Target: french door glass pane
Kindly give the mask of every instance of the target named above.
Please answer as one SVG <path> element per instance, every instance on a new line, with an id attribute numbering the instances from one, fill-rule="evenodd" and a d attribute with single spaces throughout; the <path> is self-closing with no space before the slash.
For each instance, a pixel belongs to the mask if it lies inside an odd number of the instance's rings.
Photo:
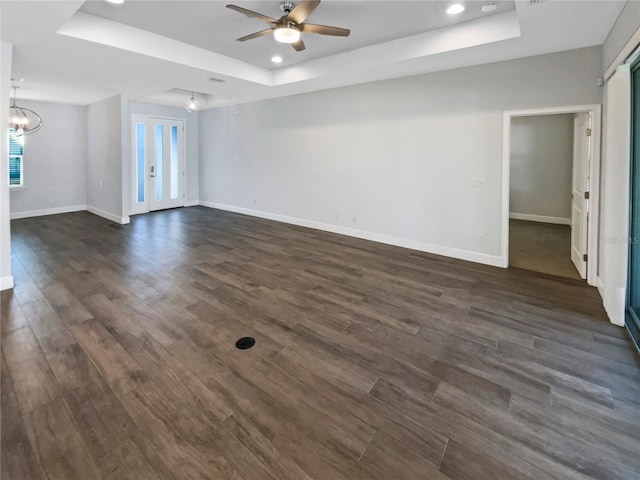
<path id="1" fill-rule="evenodd" d="M 178 182 L 179 178 L 178 167 L 178 125 L 171 125 L 171 136 L 170 141 L 171 149 L 171 193 L 170 199 L 177 199 L 179 193 Z"/>
<path id="2" fill-rule="evenodd" d="M 136 154 L 137 198 L 137 203 L 143 203 L 145 200 L 144 193 L 145 195 L 145 123 L 136 123 Z"/>
<path id="3" fill-rule="evenodd" d="M 155 201 L 162 201 L 163 197 L 163 125 L 159 124 L 155 126 L 155 164 L 156 168 L 155 189 Z"/>

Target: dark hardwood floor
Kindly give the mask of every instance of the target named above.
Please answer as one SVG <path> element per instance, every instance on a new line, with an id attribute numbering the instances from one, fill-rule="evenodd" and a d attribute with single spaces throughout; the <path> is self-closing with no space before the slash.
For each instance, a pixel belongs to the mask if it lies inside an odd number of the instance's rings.
<path id="1" fill-rule="evenodd" d="M 499 269 L 200 207 L 135 216 L 130 225 L 121 226 L 84 212 L 12 221 L 14 291 L 2 293 L 2 479 L 227 479 L 240 480 L 587 479 L 640 479 L 640 362 L 624 330 L 608 323 L 597 292 L 582 282 L 513 269 Z M 257 338 L 252 350 L 236 350 L 234 342 L 246 334 Z"/>

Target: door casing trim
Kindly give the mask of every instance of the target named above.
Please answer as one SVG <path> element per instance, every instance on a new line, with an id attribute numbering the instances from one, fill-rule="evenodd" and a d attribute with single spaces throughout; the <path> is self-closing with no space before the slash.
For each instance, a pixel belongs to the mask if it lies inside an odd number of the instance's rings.
<path id="1" fill-rule="evenodd" d="M 592 286 L 596 286 L 597 278 L 598 252 L 599 220 L 600 193 L 602 104 L 591 104 L 589 105 L 579 105 L 504 111 L 503 116 L 502 186 L 502 218 L 500 267 L 507 268 L 509 264 L 509 222 L 510 180 L 511 122 L 513 118 L 518 117 L 561 114 L 582 113 L 586 112 L 592 114 L 592 159 L 589 167 L 590 189 L 589 220 L 587 236 L 587 252 L 589 260 L 587 267 L 587 283 Z"/>
<path id="2" fill-rule="evenodd" d="M 130 187 L 131 191 L 131 204 L 129 210 L 129 215 L 136 215 L 150 212 L 150 205 L 149 201 L 150 189 L 148 183 L 145 183 L 145 200 L 146 208 L 137 207 L 136 196 L 136 160 L 135 127 L 136 123 L 144 123 L 146 127 L 145 148 L 145 177 L 148 179 L 150 139 L 149 119 L 156 119 L 182 122 L 183 129 L 182 154 L 184 161 L 184 174 L 182 179 L 184 199 L 184 206 L 187 206 L 187 187 L 188 183 L 187 179 L 188 175 L 187 165 L 186 146 L 187 142 L 186 127 L 187 119 L 183 117 L 176 117 L 140 114 L 131 114 L 130 124 L 131 138 L 131 146 L 130 150 L 131 158 L 131 183 Z"/>

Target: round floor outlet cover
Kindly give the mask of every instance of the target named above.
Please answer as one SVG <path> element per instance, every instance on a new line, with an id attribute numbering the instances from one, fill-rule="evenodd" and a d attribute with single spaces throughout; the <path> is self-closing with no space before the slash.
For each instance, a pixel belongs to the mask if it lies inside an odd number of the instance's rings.
<path id="1" fill-rule="evenodd" d="M 254 346 L 255 344 L 255 339 L 252 337 L 244 337 L 237 340 L 236 345 L 235 343 L 236 348 L 244 350 L 244 349 L 248 349 Z"/>

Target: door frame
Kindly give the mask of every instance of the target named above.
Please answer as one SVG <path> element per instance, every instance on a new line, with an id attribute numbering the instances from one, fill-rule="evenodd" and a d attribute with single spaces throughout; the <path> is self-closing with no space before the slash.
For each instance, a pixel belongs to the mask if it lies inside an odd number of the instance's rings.
<path id="1" fill-rule="evenodd" d="M 502 191 L 502 210 L 501 249 L 500 266 L 506 269 L 509 265 L 509 222 L 511 147 L 511 124 L 513 118 L 518 117 L 561 114 L 592 113 L 592 156 L 589 168 L 590 189 L 589 200 L 589 220 L 587 236 L 587 253 L 589 260 L 587 267 L 587 283 L 592 286 L 596 286 L 597 277 L 599 220 L 601 153 L 601 129 L 602 121 L 601 116 L 602 108 L 601 104 L 591 104 L 587 105 L 578 105 L 531 109 L 504 111 L 503 116 Z"/>
<path id="2" fill-rule="evenodd" d="M 150 212 L 150 198 L 151 190 L 149 184 L 149 173 L 151 138 L 151 132 L 149 126 L 149 119 L 155 119 L 182 122 L 183 128 L 182 138 L 183 137 L 181 152 L 184 163 L 184 175 L 182 175 L 182 187 L 184 206 L 186 206 L 187 190 L 187 168 L 186 145 L 187 145 L 186 118 L 156 115 L 138 114 L 131 114 L 130 124 L 131 138 L 131 200 L 131 206 L 129 215 L 136 215 Z M 137 173 L 136 152 L 136 123 L 145 123 L 145 154 L 144 163 L 145 185 L 145 202 L 142 204 L 137 203 L 137 190 L 136 177 Z"/>
<path id="3" fill-rule="evenodd" d="M 629 192 L 629 238 L 631 243 L 637 239 L 635 229 L 638 217 L 634 207 L 634 201 L 638 195 L 638 188 L 640 184 L 640 135 L 640 129 L 636 128 L 636 124 L 640 124 L 640 91 L 636 90 L 634 83 L 637 75 L 640 76 L 640 45 L 631 56 L 628 62 L 630 70 L 630 90 L 631 100 L 630 125 L 630 160 L 629 181 L 630 185 Z M 633 299 L 632 288 L 638 280 L 633 277 L 639 267 L 634 267 L 634 260 L 638 263 L 634 255 L 633 246 L 630 242 L 627 254 L 628 259 L 625 310 L 625 325 L 636 348 L 640 351 L 640 314 L 633 305 Z"/>

